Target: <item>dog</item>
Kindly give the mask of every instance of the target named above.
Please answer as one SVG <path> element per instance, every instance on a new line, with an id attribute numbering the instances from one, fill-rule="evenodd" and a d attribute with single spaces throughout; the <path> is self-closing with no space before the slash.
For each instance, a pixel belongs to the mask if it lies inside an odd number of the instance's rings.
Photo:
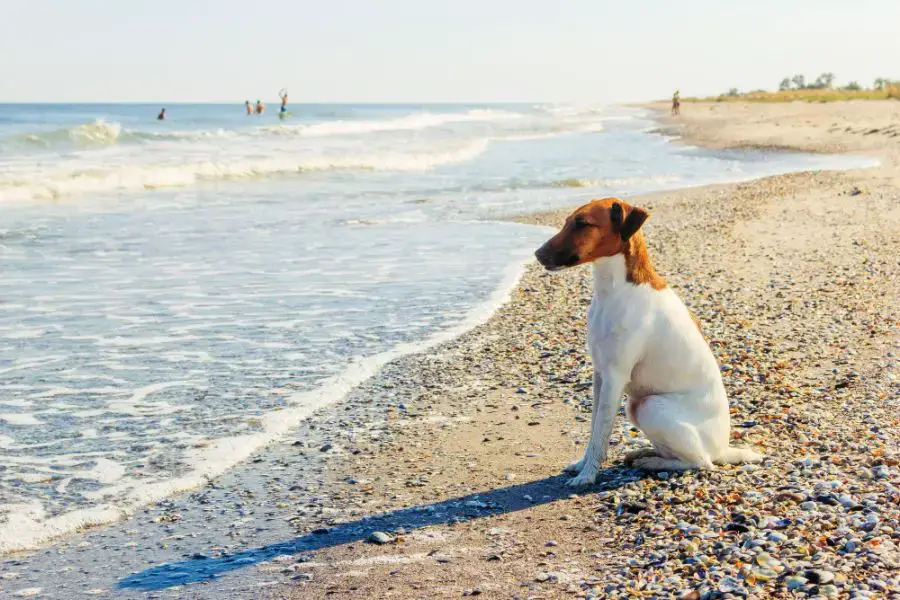
<path id="1" fill-rule="evenodd" d="M 626 463 L 648 471 L 677 471 L 712 468 L 716 464 L 758 463 L 764 457 L 749 449 L 730 446 L 730 420 L 728 403 L 718 364 L 701 332 L 698 321 L 652 266 L 641 228 L 650 213 L 613 197 L 589 202 L 569 215 L 562 229 L 535 252 L 536 258 L 547 270 L 554 271 L 589 263 L 593 266 L 594 295 L 588 311 L 588 346 L 593 362 L 593 410 L 590 441 L 582 458 L 565 469 L 577 475 L 567 483 L 578 487 L 594 483 L 607 454 L 613 423 L 623 395 L 627 395 L 626 417 L 649 438 L 654 448 L 634 451 L 625 457 Z"/>

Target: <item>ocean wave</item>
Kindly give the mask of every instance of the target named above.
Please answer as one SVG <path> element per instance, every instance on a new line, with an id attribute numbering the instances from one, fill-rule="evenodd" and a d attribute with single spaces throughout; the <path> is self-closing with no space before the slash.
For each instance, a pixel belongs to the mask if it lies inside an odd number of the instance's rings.
<path id="1" fill-rule="evenodd" d="M 575 178 L 569 178 L 552 181 L 549 187 L 566 188 L 627 188 L 665 185 L 681 181 L 680 177 L 673 175 L 661 175 L 650 177 L 615 178 L 603 179 Z"/>
<path id="2" fill-rule="evenodd" d="M 349 155 L 325 155 L 301 157 L 279 156 L 266 159 L 250 159 L 238 156 L 226 161 L 210 161 L 181 164 L 139 164 L 52 173 L 35 173 L 26 178 L 14 174 L 0 178 L 0 202 L 21 202 L 39 200 L 54 200 L 69 196 L 140 189 L 153 189 L 186 186 L 206 181 L 247 179 L 313 172 L 336 171 L 424 171 L 443 165 L 468 161 L 484 152 L 490 141 L 487 137 L 464 144 L 430 152 L 412 153 L 388 153 Z"/>
<path id="3" fill-rule="evenodd" d="M 246 137 L 286 136 L 319 137 L 398 131 L 411 131 L 439 127 L 456 123 L 502 121 L 521 119 L 525 115 L 496 109 L 475 109 L 462 113 L 421 113 L 385 120 L 366 120 L 352 121 L 342 120 L 303 124 L 280 123 L 242 130 L 233 130 L 220 128 L 209 130 L 184 130 L 162 131 L 127 129 L 117 122 L 109 122 L 99 119 L 90 122 L 49 131 L 19 135 L 11 140 L 13 145 L 28 145 L 51 148 L 60 144 L 70 144 L 80 147 L 94 147 L 125 143 L 143 143 L 157 141 L 197 141 Z"/>
<path id="4" fill-rule="evenodd" d="M 91 122 L 38 133 L 23 134 L 11 139 L 13 145 L 36 146 L 46 148 L 52 148 L 61 144 L 70 144 L 79 147 L 91 147 L 106 146 L 126 142 L 148 142 L 164 140 L 180 141 L 178 140 L 196 141 L 214 138 L 227 138 L 239 135 L 237 131 L 226 130 L 221 128 L 212 130 L 152 131 L 130 130 L 123 128 L 121 124 L 116 122 L 109 122 L 99 119 Z"/>
<path id="5" fill-rule="evenodd" d="M 116 143 L 122 133 L 121 124 L 113 122 L 109 123 L 102 120 L 96 120 L 92 122 L 45 132 L 20 135 L 18 140 L 26 143 L 49 146 L 62 142 L 68 142 L 88 146 L 101 146 Z"/>
<path id="6" fill-rule="evenodd" d="M 276 135 L 297 135 L 307 137 L 318 137 L 394 131 L 403 131 L 427 129 L 457 123 L 513 120 L 524 118 L 522 114 L 499 110 L 487 109 L 475 109 L 462 113 L 422 113 L 386 120 L 334 121 L 310 124 L 279 124 L 258 128 L 263 132 Z"/>

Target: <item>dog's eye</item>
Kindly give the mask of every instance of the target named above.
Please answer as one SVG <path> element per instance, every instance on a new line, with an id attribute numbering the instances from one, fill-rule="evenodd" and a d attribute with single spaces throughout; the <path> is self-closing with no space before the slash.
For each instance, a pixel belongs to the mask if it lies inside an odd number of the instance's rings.
<path id="1" fill-rule="evenodd" d="M 589 224 L 583 218 L 579 216 L 580 217 L 576 217 L 573 223 L 575 229 L 580 229 L 588 226 Z"/>

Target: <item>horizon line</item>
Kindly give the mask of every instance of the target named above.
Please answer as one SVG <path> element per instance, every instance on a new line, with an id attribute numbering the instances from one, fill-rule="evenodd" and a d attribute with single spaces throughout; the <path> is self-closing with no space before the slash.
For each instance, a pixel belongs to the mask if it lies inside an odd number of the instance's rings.
<path id="1" fill-rule="evenodd" d="M 505 104 L 611 104 L 618 105 L 658 101 L 656 100 L 632 100 L 616 102 L 611 102 L 583 100 L 579 101 L 572 100 L 564 101 L 509 100 L 473 101 L 456 100 L 450 101 L 431 100 L 427 101 L 406 100 L 400 101 L 354 101 L 342 100 L 340 101 L 323 101 L 291 102 L 290 106 L 339 105 L 442 105 Z M 0 106 L 5 105 L 96 105 L 100 104 L 131 105 L 237 105 L 243 106 L 245 102 L 237 101 L 198 101 L 158 100 L 134 100 L 122 101 L 116 100 L 70 101 L 58 100 L 46 101 L 24 100 L 0 100 Z M 270 102 L 280 102 L 277 98 Z"/>

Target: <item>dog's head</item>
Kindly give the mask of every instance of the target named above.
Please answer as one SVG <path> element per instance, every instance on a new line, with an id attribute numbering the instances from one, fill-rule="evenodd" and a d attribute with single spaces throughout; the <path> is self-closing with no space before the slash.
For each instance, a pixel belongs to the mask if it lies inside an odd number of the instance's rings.
<path id="1" fill-rule="evenodd" d="M 590 262 L 603 257 L 613 256 L 626 250 L 630 239 L 640 228 L 649 215 L 646 210 L 632 206 L 616 198 L 607 198 L 593 201 L 579 208 L 567 217 L 565 224 L 561 230 L 536 251 L 535 256 L 542 265 L 549 270 L 557 270 Z"/>

